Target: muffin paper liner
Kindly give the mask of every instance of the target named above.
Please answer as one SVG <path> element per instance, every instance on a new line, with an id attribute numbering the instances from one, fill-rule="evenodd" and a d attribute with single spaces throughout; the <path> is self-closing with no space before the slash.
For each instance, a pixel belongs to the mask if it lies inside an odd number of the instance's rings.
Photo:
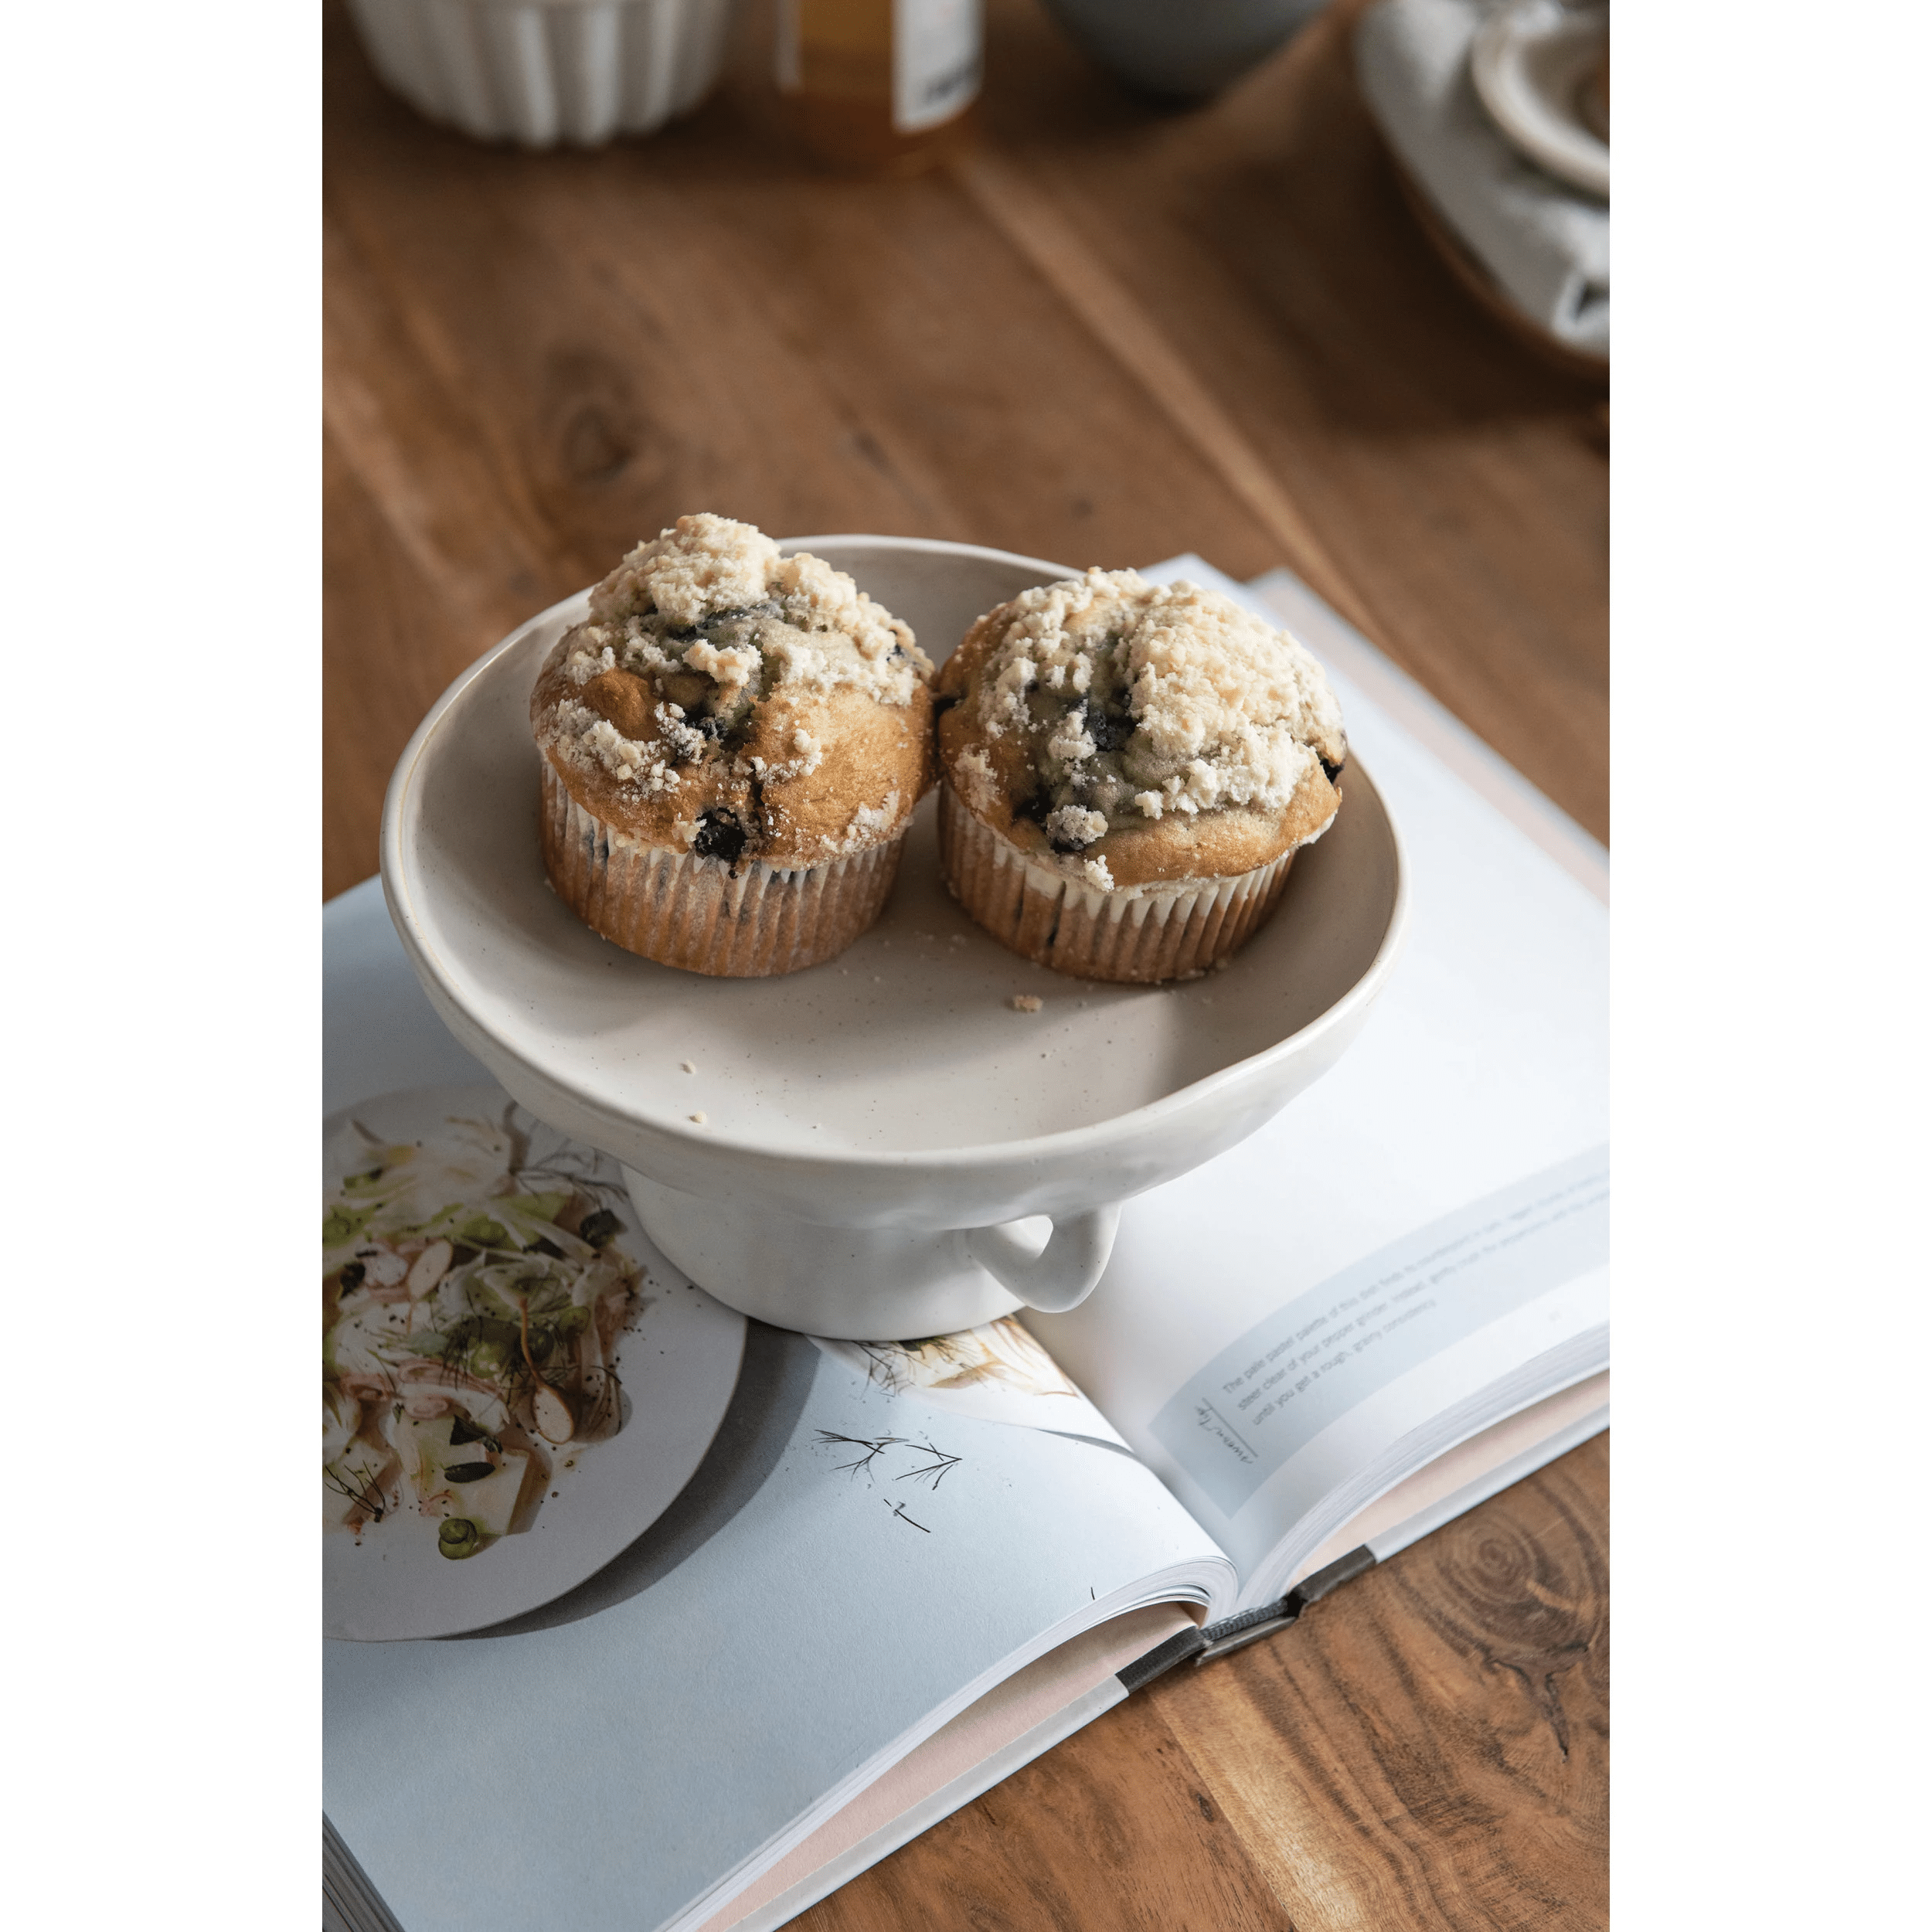
<path id="1" fill-rule="evenodd" d="M 838 954 L 872 923 L 882 909 L 896 876 L 903 835 L 824 866 L 786 869 L 741 860 L 734 872 L 723 861 L 654 846 L 614 828 L 585 810 L 570 796 L 546 759 L 543 766 L 541 834 L 546 868 L 557 894 L 592 930 L 626 949 L 665 964 L 719 977 L 771 977 L 815 966 Z"/>
<path id="2" fill-rule="evenodd" d="M 939 839 L 948 888 L 968 913 L 992 934 L 1022 956 L 1077 978 L 1117 982 L 1150 983 L 1196 976 L 1232 954 L 1270 913 L 1285 885 L 1293 850 L 1247 873 L 1110 890 L 1068 878 L 1034 860 L 975 818 L 947 782 L 941 786 Z"/>
<path id="3" fill-rule="evenodd" d="M 372 63 L 385 83 L 426 116 L 481 139 L 512 139 L 530 147 L 600 144 L 616 135 L 645 134 L 699 105 L 718 78 L 738 0 L 350 0 L 351 12 Z"/>

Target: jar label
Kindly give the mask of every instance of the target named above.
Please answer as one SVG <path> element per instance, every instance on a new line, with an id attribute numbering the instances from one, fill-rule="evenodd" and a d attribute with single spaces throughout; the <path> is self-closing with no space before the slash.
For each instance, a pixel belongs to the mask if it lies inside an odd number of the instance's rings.
<path id="1" fill-rule="evenodd" d="M 893 126 L 901 134 L 916 133 L 948 121 L 966 109 L 979 92 L 981 71 L 982 0 L 893 0 Z"/>

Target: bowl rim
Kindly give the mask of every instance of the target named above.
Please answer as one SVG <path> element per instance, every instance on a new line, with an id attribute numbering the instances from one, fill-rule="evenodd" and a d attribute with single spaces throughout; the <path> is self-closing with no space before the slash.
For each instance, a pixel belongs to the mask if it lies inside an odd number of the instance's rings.
<path id="1" fill-rule="evenodd" d="M 592 1117 L 611 1119 L 704 1153 L 755 1158 L 798 1177 L 859 1168 L 876 1175 L 983 1171 L 1054 1163 L 1083 1151 L 1155 1133 L 1201 1106 L 1250 1083 L 1276 1065 L 1300 1056 L 1327 1034 L 1348 1025 L 1379 994 L 1406 944 L 1411 910 L 1410 874 L 1406 845 L 1386 796 L 1350 747 L 1350 762 L 1375 791 L 1389 836 L 1396 886 L 1386 926 L 1369 965 L 1338 998 L 1299 1029 L 1260 1050 L 1124 1113 L 1043 1135 L 940 1148 L 845 1148 L 821 1153 L 623 1108 L 539 1061 L 475 1017 L 409 903 L 402 835 L 406 802 L 417 771 L 444 720 L 471 687 L 539 628 L 586 606 L 594 586 L 587 586 L 526 620 L 460 672 L 425 715 L 399 757 L 386 793 L 380 831 L 380 872 L 386 905 L 413 964 L 434 977 L 441 1001 L 460 1012 L 483 1037 Z M 833 544 L 969 557 L 1042 571 L 1046 582 L 1084 574 L 1047 560 L 970 543 L 854 532 L 778 539 L 787 553 Z"/>

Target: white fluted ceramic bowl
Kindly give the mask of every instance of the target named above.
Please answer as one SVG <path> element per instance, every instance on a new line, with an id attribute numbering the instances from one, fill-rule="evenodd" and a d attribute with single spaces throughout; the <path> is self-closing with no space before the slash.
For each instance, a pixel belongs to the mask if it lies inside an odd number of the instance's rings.
<path id="1" fill-rule="evenodd" d="M 529 147 L 599 145 L 619 134 L 645 134 L 699 106 L 717 80 L 740 0 L 350 0 L 351 11 L 370 60 L 384 82 L 427 117 L 483 140 L 512 140 Z"/>

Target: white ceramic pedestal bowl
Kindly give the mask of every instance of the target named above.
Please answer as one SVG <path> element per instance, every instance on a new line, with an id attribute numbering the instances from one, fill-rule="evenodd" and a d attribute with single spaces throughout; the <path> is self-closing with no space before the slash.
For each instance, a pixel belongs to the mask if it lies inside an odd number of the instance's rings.
<path id="1" fill-rule="evenodd" d="M 1398 836 L 1369 774 L 1352 758 L 1335 824 L 1296 858 L 1276 913 L 1225 968 L 1192 983 L 1156 988 L 1079 982 L 1019 958 L 973 924 L 944 889 L 930 798 L 907 835 L 895 889 L 878 923 L 834 961 L 781 978 L 732 981 L 683 972 L 637 957 L 590 932 L 549 889 L 537 842 L 538 764 L 527 702 L 542 658 L 586 607 L 585 592 L 530 620 L 466 671 L 440 699 L 406 747 L 389 786 L 382 832 L 382 873 L 390 912 L 429 998 L 462 1043 L 540 1118 L 621 1160 L 646 1230 L 669 1258 L 724 1303 L 777 1325 L 846 1338 L 905 1338 L 956 1331 L 1029 1305 L 1070 1308 L 1090 1289 L 1107 1262 L 1120 1201 L 1192 1169 L 1247 1137 L 1333 1064 L 1359 1032 L 1400 951 L 1408 898 Z M 849 573 L 943 660 L 977 615 L 1027 587 L 1077 573 L 1049 563 L 967 546 L 849 535 L 794 541 Z M 1022 993 L 1044 1002 L 1034 1014 L 1014 1009 Z"/>

